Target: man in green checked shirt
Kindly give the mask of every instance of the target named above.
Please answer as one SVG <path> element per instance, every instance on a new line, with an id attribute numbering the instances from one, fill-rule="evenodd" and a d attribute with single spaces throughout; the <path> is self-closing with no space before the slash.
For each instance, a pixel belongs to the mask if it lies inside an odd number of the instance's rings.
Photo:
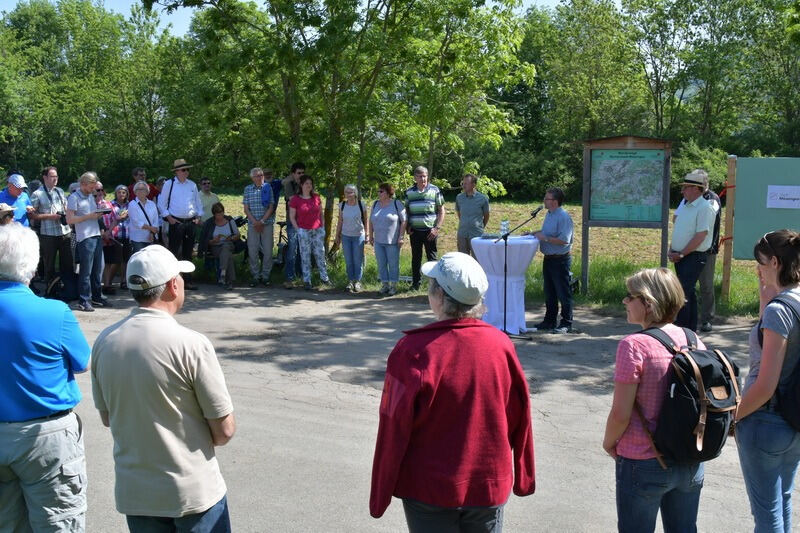
<path id="1" fill-rule="evenodd" d="M 419 290 L 421 276 L 420 271 L 423 245 L 425 249 L 427 261 L 437 261 L 437 238 L 440 232 L 444 218 L 444 202 L 441 192 L 438 187 L 428 182 L 428 169 L 423 166 L 418 166 L 414 170 L 415 185 L 405 191 L 405 205 L 408 218 L 408 232 L 410 237 L 412 256 L 412 290 Z"/>

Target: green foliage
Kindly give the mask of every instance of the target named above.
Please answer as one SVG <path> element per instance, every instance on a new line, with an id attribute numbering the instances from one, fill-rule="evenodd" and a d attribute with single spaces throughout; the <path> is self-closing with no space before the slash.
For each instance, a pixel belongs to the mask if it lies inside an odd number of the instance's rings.
<path id="1" fill-rule="evenodd" d="M 712 148 L 702 148 L 693 139 L 682 144 L 674 154 L 671 163 L 671 198 L 676 206 L 681 197 L 680 189 L 683 177 L 693 170 L 699 168 L 705 170 L 709 176 L 709 187 L 716 192 L 720 192 L 727 178 L 727 160 L 728 156 L 723 150 Z"/>

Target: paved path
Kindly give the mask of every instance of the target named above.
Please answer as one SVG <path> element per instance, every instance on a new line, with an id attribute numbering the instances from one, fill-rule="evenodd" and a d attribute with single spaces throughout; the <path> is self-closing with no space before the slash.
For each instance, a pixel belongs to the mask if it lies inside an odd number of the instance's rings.
<path id="1" fill-rule="evenodd" d="M 371 519 L 368 512 L 370 473 L 385 359 L 403 330 L 432 322 L 425 298 L 375 300 L 370 295 L 328 294 L 279 289 L 245 289 L 229 294 L 204 285 L 198 293 L 190 293 L 178 321 L 209 336 L 217 350 L 233 398 L 238 426 L 237 435 L 217 452 L 227 485 L 234 532 L 396 532 L 406 530 L 401 504 L 395 499 L 382 520 Z M 575 320 L 584 333 L 566 336 L 539 335 L 532 341 L 515 341 L 520 359 L 531 385 L 538 491 L 528 498 L 511 497 L 504 516 L 506 532 L 606 532 L 615 530 L 614 464 L 601 449 L 603 427 L 611 402 L 614 355 L 618 339 L 637 328 L 625 323 L 624 316 L 609 316 L 578 308 Z M 85 398 L 77 410 L 85 422 L 89 483 L 89 532 L 124 532 L 124 518 L 114 510 L 112 440 L 93 409 L 88 373 L 78 377 Z M 698 522 L 700 532 L 752 532 L 752 522 L 732 439 L 720 458 L 708 463 Z M 716 328 L 713 334 L 704 336 L 708 344 L 726 349 L 745 370 L 748 321 L 737 319 Z M 90 343 L 103 328 L 125 316 L 134 303 L 128 297 L 115 297 L 116 308 L 77 316 Z M 528 311 L 529 324 L 540 317 Z"/>

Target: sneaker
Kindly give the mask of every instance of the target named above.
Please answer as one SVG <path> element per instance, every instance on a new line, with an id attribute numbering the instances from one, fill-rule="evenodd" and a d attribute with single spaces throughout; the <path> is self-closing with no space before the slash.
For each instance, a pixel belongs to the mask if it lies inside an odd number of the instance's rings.
<path id="1" fill-rule="evenodd" d="M 258 283 L 258 279 L 254 279 L 256 278 L 252 279 L 251 280 L 248 285 L 249 285 L 250 288 L 252 288 L 256 287 Z"/>
<path id="2" fill-rule="evenodd" d="M 287 280 L 283 283 L 283 287 L 286 289 L 292 289 L 294 286 L 294 281 L 292 280 Z"/>
<path id="3" fill-rule="evenodd" d="M 99 307 L 106 307 L 108 308 L 113 307 L 110 301 L 106 298 L 96 299 L 93 298 L 91 302 L 93 304 Z"/>
<path id="4" fill-rule="evenodd" d="M 266 279 L 262 279 L 262 283 L 264 287 L 270 287 L 271 285 L 269 278 L 264 278 Z"/>
<path id="5" fill-rule="evenodd" d="M 555 324 L 550 324 L 543 322 L 541 322 L 535 326 L 531 328 L 529 328 L 529 331 L 536 332 L 540 332 L 551 331 L 555 329 Z"/>
<path id="6" fill-rule="evenodd" d="M 711 323 L 710 322 L 706 322 L 702 324 L 700 330 L 702 332 L 711 332 L 713 328 Z"/>
<path id="7" fill-rule="evenodd" d="M 362 289 L 361 283 L 357 281 L 353 283 L 353 292 L 360 292 Z"/>
<path id="8" fill-rule="evenodd" d="M 379 292 L 382 294 L 386 294 L 388 293 L 390 289 L 389 284 L 384 282 L 382 284 Z"/>
<path id="9" fill-rule="evenodd" d="M 565 326 L 561 326 L 556 328 L 555 328 L 551 331 L 556 334 L 566 334 L 571 332 L 573 328 Z"/>
<path id="10" fill-rule="evenodd" d="M 387 290 L 387 294 L 390 296 L 394 296 L 397 293 L 396 284 L 394 283 L 390 284 L 388 291 Z"/>
<path id="11" fill-rule="evenodd" d="M 304 289 L 308 291 L 312 290 L 312 284 L 309 282 L 305 282 L 304 285 Z"/>
<path id="12" fill-rule="evenodd" d="M 354 290 L 353 283 L 349 281 L 345 288 L 345 291 L 348 292 L 353 292 Z"/>

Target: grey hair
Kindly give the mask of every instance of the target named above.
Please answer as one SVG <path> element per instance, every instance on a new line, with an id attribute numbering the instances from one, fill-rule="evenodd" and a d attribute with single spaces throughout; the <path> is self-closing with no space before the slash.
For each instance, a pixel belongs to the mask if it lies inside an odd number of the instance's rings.
<path id="1" fill-rule="evenodd" d="M 139 189 L 144 189 L 149 192 L 149 185 L 144 181 L 137 181 L 133 188 L 134 193 Z"/>
<path id="2" fill-rule="evenodd" d="M 428 295 L 434 295 L 438 291 L 442 292 L 443 298 L 442 313 L 450 318 L 480 318 L 485 312 L 485 305 L 481 302 L 474 305 L 470 305 L 462 303 L 450 296 L 438 283 L 435 278 L 429 278 L 429 284 Z"/>
<path id="3" fill-rule="evenodd" d="M 92 171 L 88 171 L 83 173 L 80 177 L 79 182 L 82 183 L 94 183 L 99 181 L 96 173 Z"/>
<path id="4" fill-rule="evenodd" d="M 261 167 L 255 167 L 251 169 L 249 174 L 251 178 L 255 176 L 258 173 L 263 171 Z"/>
<path id="5" fill-rule="evenodd" d="M 358 190 L 355 184 L 346 184 L 344 187 L 344 191 L 351 190 L 357 195 L 358 195 Z"/>
<path id="6" fill-rule="evenodd" d="M 417 173 L 424 172 L 427 174 L 428 174 L 428 169 L 424 166 L 420 165 L 416 167 L 415 168 L 413 172 L 416 176 Z"/>
<path id="7" fill-rule="evenodd" d="M 137 290 L 131 289 L 130 292 L 135 301 L 141 306 L 150 304 L 159 299 L 165 290 L 166 288 L 166 283 L 157 286 L 142 290 Z"/>
<path id="8" fill-rule="evenodd" d="M 0 280 L 19 282 L 27 285 L 34 276 L 39 260 L 39 244 L 37 236 L 32 230 L 17 223 L 13 223 L 0 226 Z"/>

